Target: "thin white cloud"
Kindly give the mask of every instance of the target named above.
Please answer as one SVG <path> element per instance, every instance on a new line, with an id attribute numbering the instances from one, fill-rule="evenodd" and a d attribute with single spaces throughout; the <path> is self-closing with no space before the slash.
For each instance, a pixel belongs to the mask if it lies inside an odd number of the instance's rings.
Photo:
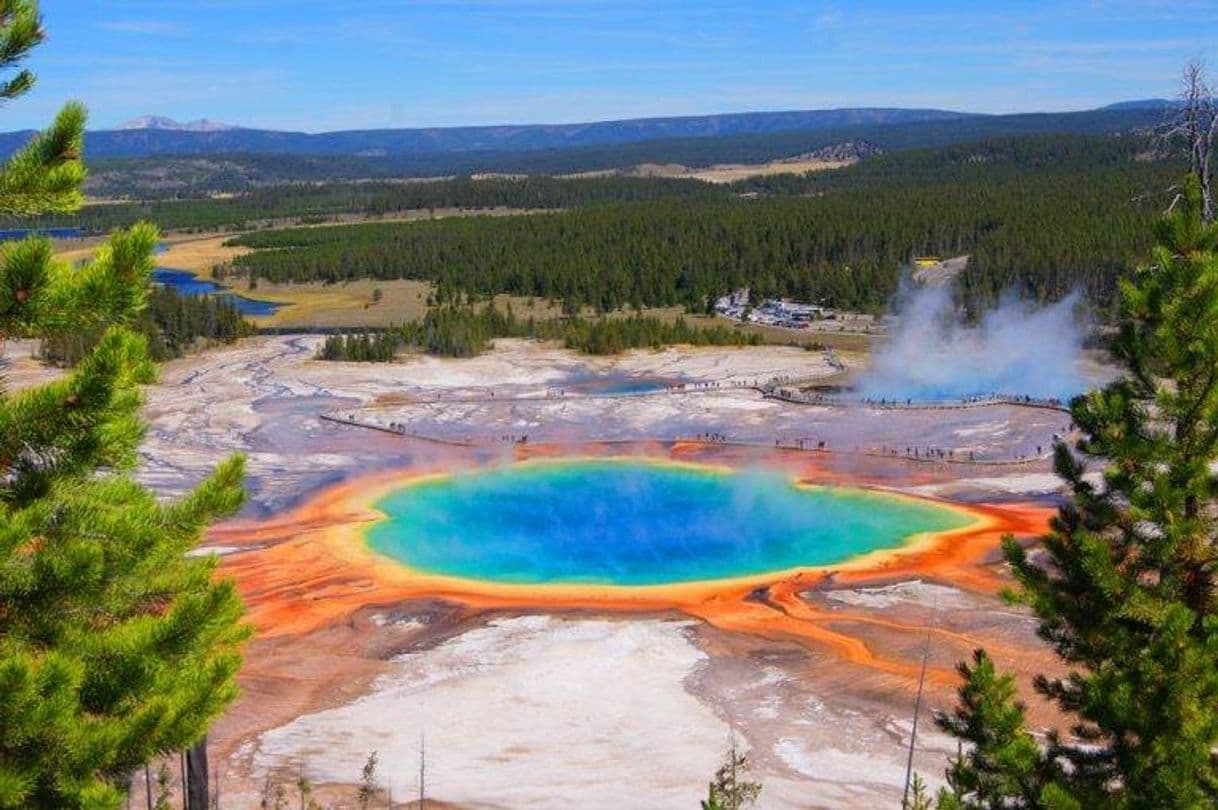
<path id="1" fill-rule="evenodd" d="M 1094 55 L 1098 56 L 1137 53 L 1168 52 L 1173 53 L 1186 52 L 1191 48 L 1197 48 L 1198 42 L 1197 38 L 1176 38 L 1172 39 L 1130 39 L 1091 41 L 1037 41 L 1015 40 L 1001 42 L 948 44 L 935 47 L 938 53 L 1025 55 Z"/>
<path id="2" fill-rule="evenodd" d="M 99 22 L 94 25 L 100 29 L 120 33 L 147 36 L 174 37 L 185 36 L 188 32 L 185 26 L 177 22 L 164 20 L 135 19 L 127 20 L 112 20 Z"/>

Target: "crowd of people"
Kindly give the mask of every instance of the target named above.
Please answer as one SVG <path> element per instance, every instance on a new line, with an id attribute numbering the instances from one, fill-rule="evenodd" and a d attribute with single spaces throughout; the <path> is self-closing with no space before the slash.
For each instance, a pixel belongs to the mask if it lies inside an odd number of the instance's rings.
<path id="1" fill-rule="evenodd" d="M 1026 395 L 1011 396 L 996 394 L 977 396 L 946 402 L 920 402 L 913 399 L 867 398 L 852 399 L 823 392 L 806 392 L 798 389 L 790 377 L 776 377 L 764 382 L 756 380 L 683 382 L 670 384 L 659 390 L 674 394 L 723 388 L 755 388 L 768 397 L 794 402 L 832 406 L 852 404 L 878 408 L 964 407 L 973 405 L 1008 404 L 1065 409 L 1066 405 L 1058 398 L 1038 398 Z M 826 452 L 851 452 L 864 455 L 907 459 L 922 462 L 967 463 L 993 463 L 1001 460 L 992 458 L 978 459 L 976 450 L 971 449 L 908 445 L 903 447 L 885 445 L 879 448 L 830 449 L 827 439 L 803 437 L 786 438 L 775 436 L 772 444 L 777 449 Z M 759 444 L 754 439 L 736 439 L 723 432 L 705 431 L 692 436 L 677 438 L 681 440 L 720 444 Z M 1017 453 L 1001 461 L 1018 463 L 1044 457 L 1045 445 L 1037 445 L 1034 453 Z M 528 434 L 502 433 L 492 440 L 506 444 L 526 444 L 530 440 Z M 400 435 L 416 435 L 406 422 L 389 421 L 387 429 Z M 567 388 L 551 388 L 546 391 L 546 399 L 567 398 Z M 356 413 L 344 413 L 345 421 L 356 424 Z M 487 399 L 496 399 L 495 391 L 487 391 Z M 385 425 L 368 425 L 386 430 Z M 1054 442 L 1060 438 L 1059 434 L 1053 434 Z"/>
<path id="2" fill-rule="evenodd" d="M 862 405 L 868 407 L 887 409 L 918 409 L 964 407 L 1005 404 L 1066 410 L 1068 406 L 1063 400 L 1055 397 L 1040 398 L 1027 395 L 986 394 L 953 399 L 925 400 L 911 397 L 899 398 L 877 397 L 854 397 L 838 394 L 830 394 L 820 391 L 805 391 L 784 386 L 776 380 L 761 386 L 762 394 L 768 397 L 795 403 L 828 406 Z"/>
<path id="3" fill-rule="evenodd" d="M 785 438 L 776 436 L 773 441 L 774 449 L 816 452 L 847 453 L 903 459 L 924 462 L 965 463 L 1017 463 L 1042 458 L 1053 445 L 1035 445 L 1035 453 L 1017 453 L 1007 458 L 978 458 L 976 450 L 971 449 L 908 445 L 903 447 L 884 445 L 879 448 L 867 448 L 856 445 L 851 449 L 830 448 L 828 440 L 814 437 Z M 747 438 L 734 438 L 727 433 L 715 431 L 704 431 L 691 436 L 676 437 L 675 441 L 693 441 L 710 444 L 760 445 L 757 441 Z M 419 435 L 409 430 L 408 423 L 396 421 L 379 424 L 357 422 L 355 413 L 347 413 L 341 421 L 386 430 L 401 435 Z M 530 443 L 529 433 L 502 433 L 492 438 L 495 443 L 521 445 Z M 1053 433 L 1053 443 L 1063 438 L 1063 434 Z"/>

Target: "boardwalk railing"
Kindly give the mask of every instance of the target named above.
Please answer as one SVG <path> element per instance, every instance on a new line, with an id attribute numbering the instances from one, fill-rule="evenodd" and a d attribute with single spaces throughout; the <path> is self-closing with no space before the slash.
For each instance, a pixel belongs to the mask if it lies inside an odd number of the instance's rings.
<path id="1" fill-rule="evenodd" d="M 505 434 L 499 437 L 491 436 L 442 437 L 418 431 L 403 423 L 382 423 L 357 418 L 353 411 L 346 415 L 322 414 L 319 418 L 330 423 L 386 433 L 406 439 L 452 447 L 471 448 L 485 448 L 504 445 L 526 447 L 552 447 L 597 445 L 612 446 L 642 445 L 652 443 L 731 447 L 839 456 L 878 458 L 921 464 L 944 465 L 966 465 L 984 467 L 1005 467 L 1025 465 L 1048 458 L 1051 453 L 1003 458 L 975 458 L 966 452 L 956 451 L 939 453 L 901 452 L 894 448 L 866 448 L 838 449 L 810 440 L 777 440 L 773 443 L 735 439 L 719 435 L 709 438 L 705 435 L 644 436 L 609 438 L 554 439 L 516 434 Z"/>
<path id="2" fill-rule="evenodd" d="M 722 434 L 711 434 L 614 438 L 551 439 L 508 432 L 496 436 L 468 434 L 464 437 L 444 437 L 418 431 L 409 422 L 383 421 L 360 417 L 370 411 L 431 404 L 549 402 L 567 399 L 620 399 L 714 393 L 729 390 L 755 390 L 763 397 L 794 404 L 839 408 L 865 408 L 895 410 L 968 409 L 1003 405 L 1070 412 L 1060 400 L 996 394 L 960 400 L 924 401 L 879 399 L 806 393 L 797 387 L 807 382 L 786 376 L 763 381 L 733 380 L 680 383 L 643 391 L 588 393 L 552 386 L 544 395 L 498 396 L 494 394 L 436 397 L 321 414 L 320 418 L 327 422 L 372 430 L 430 443 L 458 447 L 486 447 L 505 444 L 554 446 L 588 444 L 625 445 L 653 442 L 670 443 L 689 443 L 892 459 L 922 464 L 964 464 L 982 466 L 1004 466 L 1025 464 L 1049 457 L 1051 452 L 1015 456 L 1007 458 L 977 458 L 969 451 L 914 447 L 902 451 L 895 447 L 838 449 L 827 446 L 826 441 L 810 438 L 775 438 L 772 444 L 763 441 L 734 439 Z"/>

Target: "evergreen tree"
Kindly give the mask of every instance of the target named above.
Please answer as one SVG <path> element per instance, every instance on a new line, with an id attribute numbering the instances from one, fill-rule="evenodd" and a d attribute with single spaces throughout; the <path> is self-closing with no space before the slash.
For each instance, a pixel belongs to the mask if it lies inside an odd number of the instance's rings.
<path id="1" fill-rule="evenodd" d="M 377 775 L 378 756 L 377 751 L 371 752 L 361 770 L 360 786 L 357 790 L 357 800 L 361 810 L 367 810 L 380 791 L 379 781 Z"/>
<path id="2" fill-rule="evenodd" d="M 760 795 L 762 788 L 760 783 L 747 779 L 749 768 L 747 757 L 738 750 L 735 738 L 733 735 L 723 762 L 717 770 L 713 779 L 708 786 L 708 797 L 700 803 L 703 810 L 743 810 L 754 805 Z"/>
<path id="3" fill-rule="evenodd" d="M 1004 549 L 1021 587 L 1018 596 L 1036 612 L 1040 633 L 1069 668 L 1064 677 L 1038 677 L 1035 687 L 1074 721 L 1068 731 L 1054 731 L 1034 763 L 1007 683 L 994 677 L 980 655 L 962 692 L 963 706 L 944 726 L 981 752 L 953 765 L 952 774 L 965 796 L 959 806 L 1161 808 L 1211 808 L 1218 800 L 1218 597 L 1215 591 L 1218 479 L 1213 471 L 1218 457 L 1218 227 L 1203 222 L 1200 193 L 1194 180 L 1180 206 L 1158 224 L 1152 262 L 1122 287 L 1123 325 L 1115 350 L 1127 371 L 1122 379 L 1074 401 L 1071 412 L 1083 435 L 1076 453 L 1063 444 L 1056 448 L 1056 468 L 1073 492 L 1045 539 L 1043 559 L 1008 539 Z M 1085 456 L 1109 459 L 1100 484 L 1085 476 Z M 1006 802 L 990 804 L 986 786 L 995 786 Z"/>
<path id="4" fill-rule="evenodd" d="M 937 717 L 940 727 L 960 739 L 969 741 L 971 747 L 953 762 L 947 773 L 949 787 L 941 792 L 938 803 L 940 809 L 1028 807 L 1037 806 L 1041 787 L 1042 758 L 1040 749 L 1024 727 L 1024 706 L 1015 700 L 1014 678 L 997 673 L 992 661 L 984 651 L 976 650 L 972 664 L 963 661 L 958 668 L 965 682 L 960 691 L 961 703 L 953 715 Z"/>
<path id="5" fill-rule="evenodd" d="M 920 774 L 914 773 L 911 782 L 911 794 L 908 803 L 902 810 L 932 810 L 933 805 L 925 783 Z"/>
<path id="6" fill-rule="evenodd" d="M 0 703 L 0 808 L 119 808 L 131 773 L 144 762 L 194 743 L 235 696 L 235 673 L 239 663 L 241 605 L 231 583 L 213 583 L 214 558 L 186 557 L 208 523 L 231 512 L 242 502 L 242 461 L 232 458 L 185 499 L 165 505 L 128 477 L 142 433 L 139 387 L 154 377 L 143 340 L 129 329 L 145 304 L 157 231 L 142 224 L 112 237 L 92 262 L 78 269 L 54 259 L 49 241 L 34 237 L 0 250 L 0 336 L 51 337 L 73 330 L 96 330 L 102 337 L 71 373 L 49 385 L 0 395 Z M 70 209 L 79 204 L 84 108 L 70 104 L 47 130 L 0 169 L 0 211 L 22 215 Z M 13 67 L 43 35 L 33 0 L 0 0 L 0 67 Z M 11 98 L 29 87 L 33 77 L 23 71 L 0 85 L 0 96 Z"/>

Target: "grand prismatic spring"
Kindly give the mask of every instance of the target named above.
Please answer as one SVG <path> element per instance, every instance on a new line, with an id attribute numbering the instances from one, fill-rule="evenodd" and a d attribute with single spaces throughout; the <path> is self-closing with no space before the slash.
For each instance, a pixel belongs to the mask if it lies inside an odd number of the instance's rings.
<path id="1" fill-rule="evenodd" d="M 961 514 L 934 504 L 851 488 L 809 486 L 768 470 L 731 471 L 702 466 L 666 464 L 633 460 L 574 461 L 505 466 L 483 472 L 431 477 L 410 484 L 379 499 L 374 506 L 387 517 L 367 530 L 371 548 L 420 572 L 499 582 L 646 585 L 732 578 L 841 563 L 870 552 L 898 547 L 914 535 L 960 528 L 970 522 Z"/>
<path id="2" fill-rule="evenodd" d="M 172 363 L 151 398 L 148 478 L 170 493 L 208 468 L 218 454 L 241 448 L 251 461 L 251 505 L 244 516 L 212 531 L 208 542 L 241 592 L 254 633 L 241 677 L 243 696 L 210 737 L 229 798 L 254 806 L 267 775 L 303 772 L 339 802 L 371 750 L 377 750 L 398 787 L 411 790 L 419 737 L 427 734 L 429 793 L 450 808 L 607 806 L 615 784 L 630 783 L 642 807 L 686 807 L 714 769 L 729 731 L 738 734 L 766 787 L 763 807 L 873 807 L 899 799 L 910 715 L 926 652 L 927 707 L 949 706 L 959 680 L 953 667 L 982 643 L 1024 682 L 1046 665 L 1031 624 L 997 596 L 1009 580 L 1001 569 L 1000 540 L 1008 533 L 1028 543 L 1045 529 L 1053 498 L 1047 455 L 1053 435 L 1068 430 L 1069 417 L 1058 410 L 1002 404 L 952 409 L 806 405 L 767 398 L 750 386 L 759 377 L 835 374 L 819 355 L 785 348 L 643 352 L 607 361 L 585 360 L 555 348 L 508 341 L 481 357 L 453 362 L 422 358 L 391 366 L 318 363 L 315 338 L 265 337 L 209 358 L 208 368 Z M 932 729 L 919 733 L 918 768 L 932 780 L 954 748 Z M 953 449 L 956 463 L 912 455 L 919 447 Z M 686 380 L 681 392 L 618 381 Z"/>
<path id="3" fill-rule="evenodd" d="M 263 654 L 247 676 L 252 741 L 232 754 L 241 768 L 262 774 L 304 757 L 318 782 L 341 782 L 358 767 L 370 739 L 386 759 L 409 761 L 420 734 L 448 756 L 428 764 L 433 786 L 461 807 L 480 807 L 484 790 L 508 797 L 506 806 L 564 807 L 574 800 L 598 808 L 592 793 L 628 773 L 645 784 L 650 807 L 683 806 L 683 783 L 700 778 L 729 727 L 747 736 L 775 807 L 799 806 L 805 779 L 822 780 L 816 761 L 834 764 L 822 777 L 860 782 L 860 800 L 824 806 L 853 806 L 890 792 L 902 748 L 885 725 L 902 722 L 917 685 L 931 602 L 939 612 L 925 682 L 930 694 L 949 695 L 957 681 L 951 665 L 981 639 L 999 654 L 1039 667 L 1024 642 L 987 623 L 971 626 L 1003 584 L 990 566 L 1000 538 L 1007 531 L 1026 538 L 1043 529 L 1047 509 L 1029 504 L 964 504 L 906 494 L 873 474 L 842 473 L 828 458 L 682 443 L 621 448 L 584 446 L 577 457 L 541 445 L 491 463 L 460 457 L 355 476 L 266 521 L 218 530 L 214 542 L 252 550 L 228 555 L 225 567 L 242 587 Z M 553 792 L 536 773 L 586 772 L 584 759 L 598 761 L 596 776 Z M 932 485 L 940 476 L 915 470 L 898 473 L 897 483 Z M 801 736 L 816 716 L 829 736 L 819 743 Z M 943 756 L 931 731 L 922 757 Z M 624 735 L 636 740 L 625 750 L 610 742 Z M 875 774 L 858 768 L 878 755 Z M 839 759 L 817 759 L 821 745 Z"/>

